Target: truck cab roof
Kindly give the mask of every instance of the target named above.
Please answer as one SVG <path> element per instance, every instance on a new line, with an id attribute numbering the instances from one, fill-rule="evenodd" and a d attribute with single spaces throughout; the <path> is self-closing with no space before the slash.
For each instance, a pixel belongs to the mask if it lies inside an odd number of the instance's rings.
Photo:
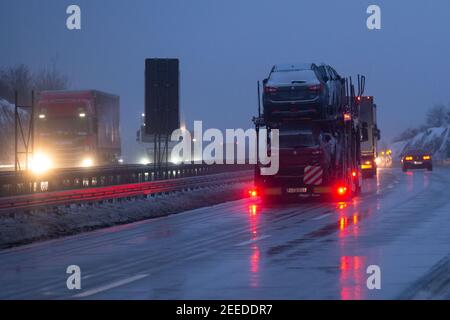
<path id="1" fill-rule="evenodd" d="M 98 90 L 90 89 L 86 89 L 88 90 L 49 90 L 40 92 L 39 96 L 40 98 L 41 99 L 60 98 L 60 97 L 69 99 L 72 98 L 81 98 L 79 97 L 87 98 L 91 98 L 97 96 L 97 95 L 108 96 L 112 98 L 119 98 L 119 96 L 114 94 L 109 93 Z"/>

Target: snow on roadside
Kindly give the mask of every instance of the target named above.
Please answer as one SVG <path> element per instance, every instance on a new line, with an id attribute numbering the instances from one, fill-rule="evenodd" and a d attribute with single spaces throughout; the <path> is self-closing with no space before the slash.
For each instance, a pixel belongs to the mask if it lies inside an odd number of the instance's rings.
<path id="1" fill-rule="evenodd" d="M 394 159 L 400 158 L 407 150 L 414 149 L 422 149 L 426 151 L 431 153 L 436 160 L 444 160 L 450 158 L 450 126 L 440 127 L 430 128 L 418 134 L 412 138 L 407 140 L 396 142 L 391 145 L 392 154 Z"/>
<path id="2" fill-rule="evenodd" d="M 116 201 L 112 203 L 107 202 L 100 204 L 65 207 L 36 211 L 29 213 L 24 212 L 0 215 L 0 248 L 5 248 L 42 240 L 60 237 L 121 224 L 125 224 L 147 219 L 164 216 L 235 200 L 241 199 L 244 191 L 249 187 L 249 183 L 239 183 L 207 188 L 191 191 L 181 192 L 144 199 Z"/>

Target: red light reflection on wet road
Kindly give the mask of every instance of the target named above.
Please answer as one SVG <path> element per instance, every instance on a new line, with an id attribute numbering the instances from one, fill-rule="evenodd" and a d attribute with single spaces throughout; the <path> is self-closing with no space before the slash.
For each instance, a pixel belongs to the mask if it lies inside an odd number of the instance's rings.
<path id="1" fill-rule="evenodd" d="M 366 258 L 363 256 L 342 256 L 340 259 L 340 275 L 339 279 L 340 287 L 340 296 L 342 300 L 358 300 L 363 298 L 362 293 L 366 286 L 366 275 L 365 270 Z"/>
<path id="2" fill-rule="evenodd" d="M 259 274 L 260 254 L 260 250 L 256 242 L 251 245 L 250 266 L 250 287 L 259 287 Z M 250 204 L 248 207 L 249 225 L 250 227 L 251 239 L 256 241 L 258 236 L 259 208 L 258 204 Z"/>

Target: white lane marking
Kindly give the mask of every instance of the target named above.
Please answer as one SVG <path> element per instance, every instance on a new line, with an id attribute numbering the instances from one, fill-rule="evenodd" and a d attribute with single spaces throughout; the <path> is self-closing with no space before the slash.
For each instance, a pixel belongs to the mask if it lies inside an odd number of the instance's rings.
<path id="1" fill-rule="evenodd" d="M 146 274 L 139 274 L 141 275 L 137 275 L 124 279 L 118 281 L 102 286 L 77 294 L 72 297 L 76 298 L 82 298 L 97 294 L 98 293 L 105 291 L 136 281 L 144 278 L 149 276 Z"/>
<path id="2" fill-rule="evenodd" d="M 250 244 L 263 239 L 270 237 L 270 235 L 262 235 L 260 236 L 255 238 L 247 241 L 242 242 L 238 244 L 235 245 L 237 246 L 242 246 Z"/>
<path id="3" fill-rule="evenodd" d="M 329 213 L 322 215 L 318 217 L 311 219 L 314 220 L 320 220 L 330 215 L 330 213 Z"/>

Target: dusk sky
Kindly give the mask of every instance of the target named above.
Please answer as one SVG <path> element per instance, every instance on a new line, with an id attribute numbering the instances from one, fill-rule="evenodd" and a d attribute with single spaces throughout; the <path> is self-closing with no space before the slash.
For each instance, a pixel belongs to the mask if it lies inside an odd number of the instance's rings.
<path id="1" fill-rule="evenodd" d="M 98 89 L 117 94 L 121 97 L 121 125 L 125 150 L 129 141 L 134 141 L 144 104 L 144 59 L 151 57 L 171 57 L 180 59 L 181 77 L 181 116 L 189 128 L 195 120 L 204 120 L 204 127 L 230 128 L 251 127 L 251 117 L 257 112 L 256 81 L 266 77 L 272 64 L 290 62 L 325 62 L 333 66 L 344 76 L 360 73 L 367 76 L 366 94 L 374 95 L 378 105 L 379 125 L 382 131 L 382 140 L 388 141 L 407 127 L 421 124 L 427 108 L 438 103 L 448 103 L 450 99 L 450 46 L 450 1 L 284 1 L 262 0 L 257 1 L 165 0 L 100 1 L 0 0 L 0 68 L 24 63 L 36 71 L 55 62 L 58 69 L 69 77 L 72 89 Z M 82 30 L 69 31 L 66 27 L 66 7 L 74 3 L 81 7 Z M 382 30 L 368 30 L 366 26 L 366 9 L 371 3 L 381 6 Z"/>

